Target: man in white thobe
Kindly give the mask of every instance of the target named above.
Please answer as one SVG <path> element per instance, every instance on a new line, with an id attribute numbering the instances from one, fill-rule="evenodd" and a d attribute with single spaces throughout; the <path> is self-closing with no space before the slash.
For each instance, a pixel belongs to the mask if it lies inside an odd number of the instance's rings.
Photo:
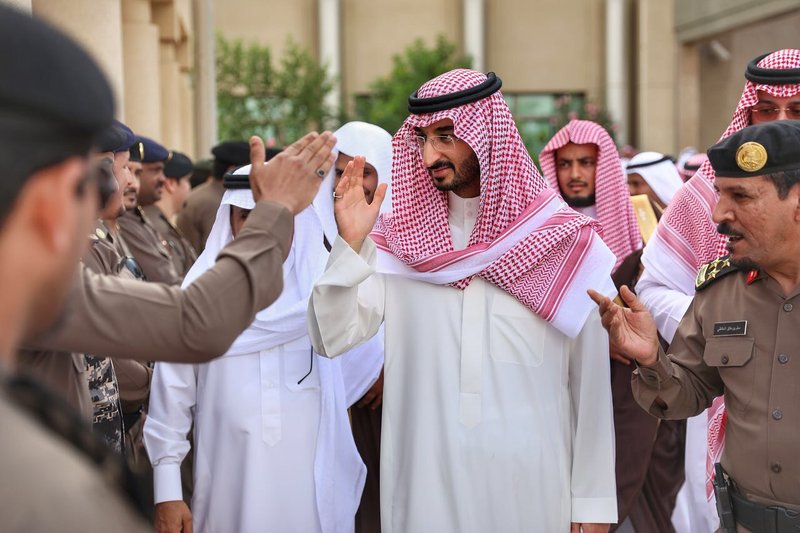
<path id="1" fill-rule="evenodd" d="M 278 301 L 258 314 L 256 319 L 221 359 L 203 365 L 157 364 L 152 385 L 150 411 L 145 427 L 145 442 L 154 470 L 157 531 L 177 531 L 188 516 L 198 532 L 352 533 L 366 473 L 350 432 L 346 408 L 356 402 L 378 377 L 383 361 L 380 335 L 336 361 L 313 355 L 307 334 L 306 311 L 312 284 L 322 272 L 327 256 L 325 243 L 335 238 L 335 231 L 326 236 L 326 220 L 334 218 L 320 213 L 333 188 L 323 183 L 314 205 L 296 216 L 292 248 L 284 266 L 284 289 Z M 226 177 L 226 191 L 204 251 L 187 276 L 187 285 L 211 266 L 217 253 L 230 241 L 254 204 L 251 191 L 246 188 L 249 165 Z M 194 491 L 190 512 L 182 500 L 179 466 L 190 446 L 186 435 L 194 421 Z M 330 164 L 329 180 L 333 184 L 334 168 Z M 391 151 L 390 145 L 384 142 L 383 151 Z"/>
<path id="2" fill-rule="evenodd" d="M 312 292 L 309 314 L 310 335 L 316 351 L 332 357 L 362 343 L 385 323 L 385 373 L 381 460 L 381 520 L 383 533 L 461 532 L 603 532 L 616 518 L 612 415 L 609 380 L 608 342 L 584 289 L 591 286 L 615 295 L 609 275 L 616 259 L 596 233 L 596 223 L 568 208 L 544 183 L 522 143 L 495 76 L 459 69 L 429 81 L 408 101 L 411 115 L 393 138 L 392 214 L 382 215 L 368 239 L 386 189 L 380 186 L 371 205 L 364 198 L 361 176 L 362 158 L 350 163 L 336 189 L 334 206 L 339 232 L 325 271 Z"/>

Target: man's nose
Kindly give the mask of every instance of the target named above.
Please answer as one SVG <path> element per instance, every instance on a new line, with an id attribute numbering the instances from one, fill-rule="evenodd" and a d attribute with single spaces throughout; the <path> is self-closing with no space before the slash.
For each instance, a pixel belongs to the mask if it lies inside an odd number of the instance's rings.
<path id="1" fill-rule="evenodd" d="M 426 167 L 430 166 L 441 158 L 441 153 L 433 147 L 432 143 L 426 140 L 426 141 L 422 148 L 422 156 L 423 162 Z"/>

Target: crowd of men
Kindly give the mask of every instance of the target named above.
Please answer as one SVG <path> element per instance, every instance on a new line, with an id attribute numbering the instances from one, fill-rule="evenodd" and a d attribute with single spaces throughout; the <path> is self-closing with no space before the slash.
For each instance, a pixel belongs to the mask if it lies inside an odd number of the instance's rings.
<path id="1" fill-rule="evenodd" d="M 114 119 L 114 95 L 97 65 L 69 38 L 38 20 L 0 5 L 0 44 L 14 53 L 0 56 L 0 155 L 5 171 L 0 189 L 0 343 L 0 453 L 2 531 L 387 532 L 784 532 L 800 530 L 799 328 L 793 311 L 800 285 L 800 52 L 790 48 L 759 56 L 746 66 L 744 91 L 729 128 L 707 153 L 686 153 L 678 160 L 651 150 L 622 159 L 608 131 L 592 121 L 574 120 L 555 133 L 534 162 L 521 140 L 495 74 L 457 68 L 428 81 L 408 98 L 409 116 L 394 135 L 372 124 L 351 121 L 333 132 L 310 133 L 284 149 L 266 148 L 260 137 L 217 144 L 208 178 L 192 187 L 198 164 Z"/>

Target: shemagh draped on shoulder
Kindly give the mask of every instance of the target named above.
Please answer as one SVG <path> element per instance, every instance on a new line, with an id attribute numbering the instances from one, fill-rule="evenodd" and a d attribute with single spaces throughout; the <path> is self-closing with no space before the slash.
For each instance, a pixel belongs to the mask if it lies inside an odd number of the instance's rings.
<path id="1" fill-rule="evenodd" d="M 539 161 L 549 186 L 556 191 L 560 191 L 556 169 L 556 151 L 570 143 L 577 144 L 595 144 L 598 149 L 595 184 L 597 218 L 602 228 L 601 232 L 604 242 L 616 256 L 615 270 L 625 258 L 642 246 L 641 236 L 630 199 L 626 176 L 623 171 L 617 150 L 612 139 L 602 126 L 591 121 L 579 120 L 572 120 L 552 137 L 540 154 Z"/>
<path id="2" fill-rule="evenodd" d="M 726 253 L 725 249 L 726 237 L 719 234 L 710 216 L 719 198 L 713 187 L 715 173 L 707 160 L 697 172 L 676 194 L 644 251 L 642 259 L 644 266 L 670 287 L 688 295 L 693 294 L 695 277 L 700 266 Z M 800 90 L 800 83 L 772 85 L 748 80 L 729 126 L 721 136 L 721 140 L 749 125 L 752 107 L 758 102 L 758 90 L 780 98 L 795 96 Z M 757 63 L 758 67 L 765 69 L 800 69 L 800 49 L 786 49 L 769 54 Z"/>
<path id="3" fill-rule="evenodd" d="M 335 360 L 313 354 L 313 364 L 319 371 L 321 404 L 315 456 L 307 458 L 314 463 L 316 501 L 322 531 L 326 533 L 352 531 L 354 516 L 359 504 L 366 473 L 366 469 L 355 451 L 346 410 L 367 391 L 377 377 L 383 365 L 383 340 L 377 336 Z M 223 357 L 245 356 L 274 348 L 307 335 L 306 311 L 313 284 L 324 270 L 328 255 L 324 242 L 323 217 L 317 212 L 323 210 L 315 204 L 327 193 L 320 192 L 313 204 L 295 217 L 295 228 L 291 251 L 283 266 L 284 291 L 272 305 L 258 312 L 254 321 L 236 340 Z M 220 250 L 233 239 L 230 222 L 230 206 L 252 209 L 255 203 L 250 189 L 229 190 L 225 193 L 204 250 L 185 278 L 184 286 L 188 285 L 213 265 Z M 235 174 L 249 174 L 250 165 L 237 170 Z"/>
<path id="4" fill-rule="evenodd" d="M 393 138 L 392 192 L 393 198 L 391 214 L 381 214 L 371 235 L 379 250 L 378 271 L 465 290 L 474 276 L 479 276 L 507 292 L 542 318 L 570 337 L 576 336 L 594 305 L 586 294 L 587 287 L 613 294 L 608 277 L 615 260 L 600 238 L 594 221 L 573 211 L 546 185 L 526 150 L 502 94 L 498 90 L 488 97 L 447 109 L 410 115 Z M 436 189 L 424 165 L 419 149 L 407 141 L 417 127 L 425 127 L 444 119 L 452 120 L 456 137 L 469 145 L 479 160 L 481 187 L 479 214 L 466 249 L 455 251 L 449 227 L 447 193 Z M 487 75 L 470 70 L 456 69 L 429 81 L 416 94 L 421 99 L 448 95 L 487 83 Z"/>

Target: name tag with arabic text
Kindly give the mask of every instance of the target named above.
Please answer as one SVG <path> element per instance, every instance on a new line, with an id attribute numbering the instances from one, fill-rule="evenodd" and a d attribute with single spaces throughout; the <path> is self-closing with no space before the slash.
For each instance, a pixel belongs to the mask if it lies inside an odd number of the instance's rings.
<path id="1" fill-rule="evenodd" d="M 713 330 L 713 334 L 715 337 L 722 336 L 745 336 L 747 331 L 747 323 L 746 319 L 741 321 L 719 322 L 714 324 Z"/>

